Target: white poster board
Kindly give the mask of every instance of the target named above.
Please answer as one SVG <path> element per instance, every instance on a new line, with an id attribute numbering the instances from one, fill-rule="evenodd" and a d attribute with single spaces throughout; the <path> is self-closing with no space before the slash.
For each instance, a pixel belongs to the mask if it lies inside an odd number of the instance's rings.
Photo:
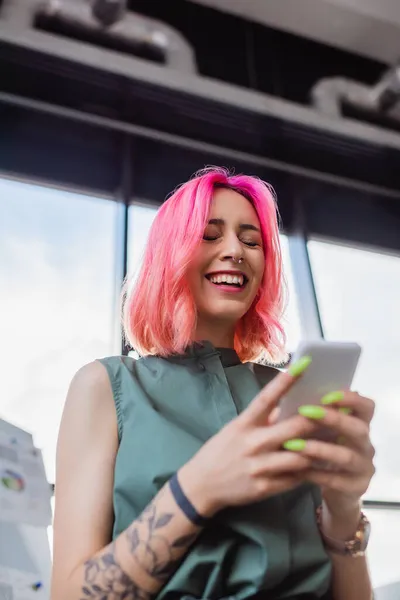
<path id="1" fill-rule="evenodd" d="M 41 452 L 35 448 L 30 434 L 0 419 L 0 600 L 49 600 L 49 590 L 51 563 L 50 551 L 47 532 L 47 528 L 51 523 L 51 491 L 46 478 Z"/>

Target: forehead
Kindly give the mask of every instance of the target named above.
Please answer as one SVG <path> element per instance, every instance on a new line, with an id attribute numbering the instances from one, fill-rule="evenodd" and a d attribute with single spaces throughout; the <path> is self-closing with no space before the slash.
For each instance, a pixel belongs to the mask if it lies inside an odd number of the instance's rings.
<path id="1" fill-rule="evenodd" d="M 209 218 L 219 218 L 224 219 L 226 223 L 239 222 L 259 225 L 259 220 L 255 209 L 250 201 L 234 190 L 225 188 L 217 188 L 214 192 L 210 208 Z"/>

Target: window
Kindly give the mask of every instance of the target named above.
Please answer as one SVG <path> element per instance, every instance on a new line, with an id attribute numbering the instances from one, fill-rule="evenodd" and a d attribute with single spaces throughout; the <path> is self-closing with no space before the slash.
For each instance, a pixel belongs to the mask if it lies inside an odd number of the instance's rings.
<path id="1" fill-rule="evenodd" d="M 148 233 L 157 211 L 157 207 L 137 203 L 130 205 L 129 212 L 129 226 L 128 269 L 128 273 L 135 274 L 141 266 L 141 262 L 147 239 Z M 289 253 L 288 241 L 286 236 L 282 234 L 281 237 L 283 259 L 285 274 L 287 280 L 289 295 L 287 309 L 284 318 L 284 324 L 287 336 L 287 347 L 289 351 L 294 350 L 300 339 L 300 321 L 297 304 L 297 299 L 294 287 L 293 276 L 291 268 Z"/>
<path id="2" fill-rule="evenodd" d="M 283 263 L 285 275 L 287 281 L 288 297 L 287 306 L 284 318 L 284 325 L 287 337 L 287 347 L 288 351 L 293 352 L 300 341 L 301 335 L 301 328 L 297 294 L 296 293 L 292 265 L 290 259 L 288 237 L 282 234 L 280 236 L 282 251 Z"/>
<path id="3" fill-rule="evenodd" d="M 0 416 L 33 433 L 35 442 L 42 450 L 49 481 L 54 481 L 56 442 L 61 414 L 69 383 L 74 373 L 87 362 L 119 350 L 114 343 L 117 323 L 116 304 L 117 282 L 115 277 L 117 218 L 118 205 L 111 201 L 0 178 L 0 279 L 1 299 L 0 324 L 0 359 L 2 375 L 0 381 Z"/>
<path id="4" fill-rule="evenodd" d="M 399 581 L 399 574 L 398 559 L 400 548 L 400 526 L 399 511 L 393 510 L 375 509 L 369 509 L 364 511 L 371 522 L 372 529 L 370 542 L 368 548 L 368 559 L 370 567 L 373 586 L 375 588 L 379 588 Z M 397 595 L 392 598 L 400 597 Z"/>
<path id="5" fill-rule="evenodd" d="M 157 207 L 136 203 L 129 206 L 128 225 L 128 263 L 127 268 L 129 275 L 135 275 L 140 268 L 150 228 L 157 213 Z"/>
<path id="6" fill-rule="evenodd" d="M 377 472 L 370 487 L 367 498 L 400 502 L 400 456 L 397 445 L 400 426 L 400 383 L 397 375 L 400 355 L 400 318 L 398 306 L 400 295 L 400 258 L 393 256 L 314 240 L 309 242 L 308 246 L 325 337 L 329 339 L 356 341 L 362 345 L 363 351 L 354 383 L 354 388 L 376 400 L 376 415 L 372 428 L 372 437 L 377 450 L 376 461 Z"/>

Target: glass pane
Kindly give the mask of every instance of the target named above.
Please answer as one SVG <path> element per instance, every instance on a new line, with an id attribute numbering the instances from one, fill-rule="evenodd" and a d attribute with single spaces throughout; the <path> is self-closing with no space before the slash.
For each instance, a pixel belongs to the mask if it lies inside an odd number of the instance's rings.
<path id="1" fill-rule="evenodd" d="M 128 232 L 129 230 L 128 245 L 128 273 L 136 274 L 141 265 L 142 257 L 150 227 L 158 210 L 153 206 L 148 206 L 134 203 L 130 206 L 129 211 Z M 281 235 L 282 251 L 285 274 L 287 279 L 289 295 L 287 309 L 284 318 L 284 324 L 287 336 L 287 347 L 289 351 L 294 350 L 300 339 L 300 322 L 289 254 L 288 241 L 286 235 Z"/>
<path id="2" fill-rule="evenodd" d="M 286 311 L 284 317 L 284 325 L 287 337 L 287 343 L 286 345 L 289 352 L 293 352 L 296 348 L 300 341 L 301 335 L 301 330 L 300 317 L 298 307 L 298 301 L 294 281 L 291 261 L 290 258 L 288 237 L 282 234 L 280 236 L 282 251 L 283 263 L 288 289 L 288 299 Z"/>
<path id="3" fill-rule="evenodd" d="M 372 529 L 368 550 L 368 558 L 370 566 L 371 575 L 374 588 L 379 588 L 395 582 L 399 582 L 399 589 L 395 598 L 400 598 L 400 572 L 399 565 L 400 543 L 400 510 L 370 509 L 363 510 L 371 521 Z"/>
<path id="4" fill-rule="evenodd" d="M 150 228 L 157 212 L 157 208 L 153 206 L 148 206 L 134 203 L 129 207 L 128 218 L 128 274 L 136 274 L 140 268 Z"/>
<path id="5" fill-rule="evenodd" d="M 400 350 L 400 319 L 398 305 L 400 294 L 400 258 L 388 255 L 311 240 L 308 245 L 324 332 L 328 339 L 356 341 L 361 344 L 363 351 L 353 387 L 376 401 L 376 415 L 372 428 L 372 435 L 377 452 L 376 459 L 377 472 L 368 491 L 368 498 L 400 501 L 400 454 L 397 450 L 398 433 L 400 429 L 400 385 L 397 373 Z"/>
<path id="6" fill-rule="evenodd" d="M 33 433 L 35 442 L 43 450 L 48 479 L 54 482 L 55 449 L 60 419 L 69 382 L 77 369 L 96 358 L 113 353 L 116 349 L 113 343 L 116 323 L 116 283 L 115 279 L 117 204 L 110 201 L 14 181 L 0 179 L 0 278 L 1 300 L 0 323 L 0 416 Z"/>

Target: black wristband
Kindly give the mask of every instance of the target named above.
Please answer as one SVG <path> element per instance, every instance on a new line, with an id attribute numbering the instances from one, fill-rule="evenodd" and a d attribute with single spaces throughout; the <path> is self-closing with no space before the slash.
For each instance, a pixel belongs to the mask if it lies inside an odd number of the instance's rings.
<path id="1" fill-rule="evenodd" d="M 182 511 L 190 521 L 194 524 L 199 527 L 203 527 L 208 523 L 209 519 L 199 514 L 188 498 L 186 496 L 182 489 L 178 480 L 177 474 L 175 474 L 169 481 L 170 490 L 177 504 Z"/>

